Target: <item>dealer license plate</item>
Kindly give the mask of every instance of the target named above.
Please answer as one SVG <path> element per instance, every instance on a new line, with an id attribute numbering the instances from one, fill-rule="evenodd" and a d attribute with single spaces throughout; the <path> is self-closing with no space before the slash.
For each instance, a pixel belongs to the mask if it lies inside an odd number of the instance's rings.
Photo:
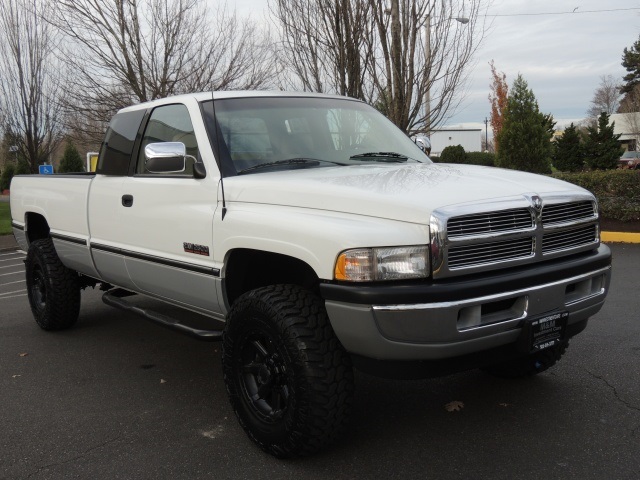
<path id="1" fill-rule="evenodd" d="M 520 346 L 521 350 L 532 353 L 550 348 L 565 340 L 567 320 L 569 312 L 564 311 L 548 314 L 541 317 L 533 318 L 525 322 L 520 342 Z"/>

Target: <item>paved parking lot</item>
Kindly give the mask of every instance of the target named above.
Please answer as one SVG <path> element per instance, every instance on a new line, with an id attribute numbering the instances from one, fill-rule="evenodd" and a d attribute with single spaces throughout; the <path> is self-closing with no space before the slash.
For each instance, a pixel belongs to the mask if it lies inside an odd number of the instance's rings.
<path id="1" fill-rule="evenodd" d="M 36 327 L 27 303 L 21 253 L 0 252 L 0 479 L 130 479 L 134 478 L 157 479 L 272 479 L 276 478 L 317 479 L 385 478 L 457 479 L 640 479 L 640 245 L 614 245 L 614 273 L 610 297 L 603 311 L 592 319 L 586 331 L 574 339 L 564 359 L 553 369 L 531 380 L 511 381 L 496 379 L 477 371 L 424 381 L 398 382 L 357 374 L 354 414 L 349 429 L 333 448 L 312 458 L 279 462 L 255 448 L 235 421 L 227 401 L 221 374 L 219 345 L 203 343 L 160 328 L 104 305 L 97 290 L 84 292 L 80 322 L 73 330 L 49 334 Z M 465 404 L 461 411 L 449 413 L 444 407 L 453 400 Z"/>

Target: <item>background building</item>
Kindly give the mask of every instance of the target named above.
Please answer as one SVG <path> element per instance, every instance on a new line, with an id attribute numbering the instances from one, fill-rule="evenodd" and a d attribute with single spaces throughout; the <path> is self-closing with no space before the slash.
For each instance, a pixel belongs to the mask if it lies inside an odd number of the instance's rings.
<path id="1" fill-rule="evenodd" d="M 432 132 L 430 137 L 431 143 L 431 155 L 439 156 L 445 147 L 452 146 L 461 145 L 466 152 L 477 152 L 481 151 L 482 133 L 482 129 L 439 129 Z"/>

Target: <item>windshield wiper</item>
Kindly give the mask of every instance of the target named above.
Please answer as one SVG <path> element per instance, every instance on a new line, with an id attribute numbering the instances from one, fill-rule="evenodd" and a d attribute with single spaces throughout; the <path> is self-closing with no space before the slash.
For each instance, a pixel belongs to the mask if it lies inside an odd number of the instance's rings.
<path id="1" fill-rule="evenodd" d="M 265 163 L 255 165 L 241 170 L 237 172 L 238 175 L 246 173 L 252 171 L 261 169 L 286 165 L 297 165 L 316 166 L 321 163 L 329 163 L 337 165 L 345 165 L 344 163 L 336 162 L 327 160 L 301 157 L 294 158 L 288 159 Z"/>
<path id="2" fill-rule="evenodd" d="M 363 153 L 350 156 L 349 158 L 359 160 L 372 159 L 375 161 L 398 162 L 403 162 L 407 161 L 409 157 L 395 152 L 370 152 L 366 153 Z"/>

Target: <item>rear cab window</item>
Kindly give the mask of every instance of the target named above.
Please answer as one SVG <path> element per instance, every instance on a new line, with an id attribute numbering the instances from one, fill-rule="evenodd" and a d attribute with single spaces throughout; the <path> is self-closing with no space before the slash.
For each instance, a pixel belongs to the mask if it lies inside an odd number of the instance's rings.
<path id="1" fill-rule="evenodd" d="M 131 159 L 135 144 L 136 139 L 139 134 L 141 123 L 147 110 L 141 109 L 116 114 L 111 121 L 100 150 L 96 172 L 97 174 L 110 175 L 120 175 L 124 176 L 128 175 Z"/>

